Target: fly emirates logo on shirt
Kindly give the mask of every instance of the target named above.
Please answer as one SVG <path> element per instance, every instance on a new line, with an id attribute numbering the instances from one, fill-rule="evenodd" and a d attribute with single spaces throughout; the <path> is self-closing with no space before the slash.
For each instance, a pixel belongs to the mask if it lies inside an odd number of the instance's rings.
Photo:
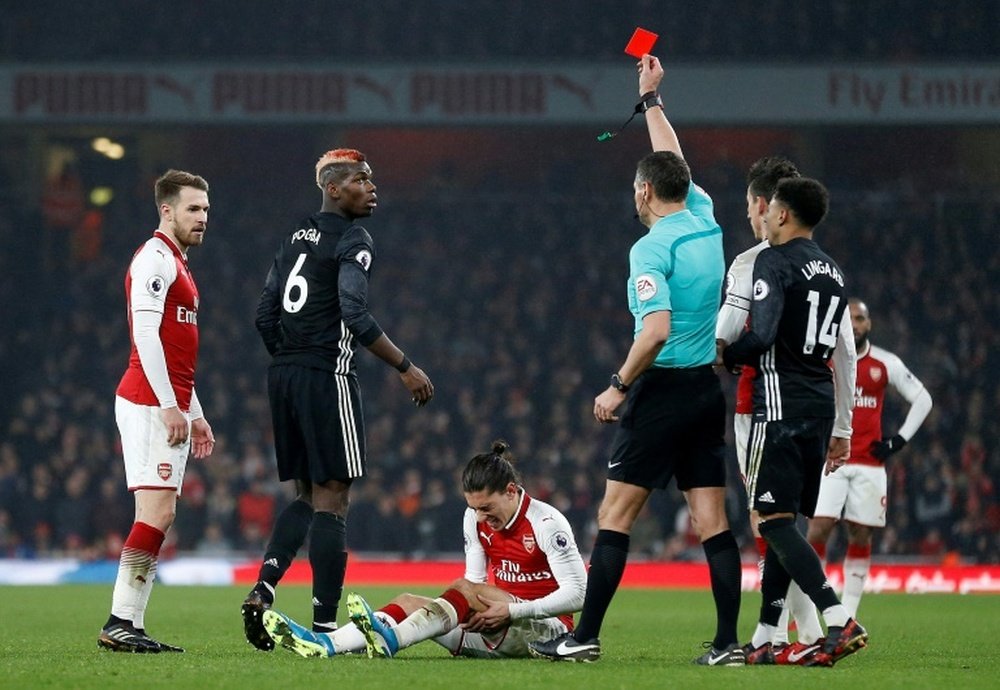
<path id="1" fill-rule="evenodd" d="M 876 409 L 878 406 L 878 401 L 876 396 L 872 395 L 866 395 L 864 389 L 861 387 L 856 387 L 855 394 L 855 408 Z"/>
<path id="2" fill-rule="evenodd" d="M 194 309 L 189 309 L 182 305 L 177 305 L 176 310 L 176 318 L 177 322 L 197 326 L 197 319 L 198 299 L 196 295 L 194 303 Z"/>
<path id="3" fill-rule="evenodd" d="M 532 582 L 550 580 L 554 578 L 550 571 L 522 572 L 521 564 L 507 559 L 500 559 L 500 568 L 495 571 L 495 576 L 498 581 L 513 583 Z"/>

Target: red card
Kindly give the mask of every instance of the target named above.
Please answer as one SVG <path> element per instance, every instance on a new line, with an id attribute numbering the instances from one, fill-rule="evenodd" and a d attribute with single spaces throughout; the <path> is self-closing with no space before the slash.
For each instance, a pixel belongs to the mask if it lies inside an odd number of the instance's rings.
<path id="1" fill-rule="evenodd" d="M 638 59 L 651 51 L 659 35 L 641 28 L 636 29 L 624 50 L 625 53 Z"/>

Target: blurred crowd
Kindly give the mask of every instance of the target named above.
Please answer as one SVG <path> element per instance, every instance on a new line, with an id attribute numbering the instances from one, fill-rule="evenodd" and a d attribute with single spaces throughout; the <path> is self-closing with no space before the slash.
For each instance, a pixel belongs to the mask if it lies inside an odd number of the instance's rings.
<path id="1" fill-rule="evenodd" d="M 994 0 L 834 0 L 806 3 L 791 0 L 764 0 L 736 3 L 726 0 L 665 4 L 656 0 L 601 2 L 508 0 L 502 3 L 471 0 L 445 2 L 385 0 L 363 6 L 343 5 L 322 0 L 301 0 L 295 3 L 235 2 L 164 3 L 151 1 L 67 3 L 56 0 L 37 0 L 6 7 L 0 29 L 0 59 L 34 62 L 74 60 L 298 60 L 411 60 L 602 59 L 619 57 L 626 40 L 636 26 L 649 28 L 663 37 L 656 51 L 661 57 L 706 60 L 914 60 L 948 61 L 995 58 L 998 52 L 1000 7 Z"/>
<path id="2" fill-rule="evenodd" d="M 425 188 L 385 191 L 377 214 L 366 224 L 377 241 L 370 300 L 373 313 L 393 339 L 433 378 L 437 395 L 428 407 L 416 410 L 394 371 L 363 350 L 357 354 L 368 430 L 370 475 L 353 489 L 348 545 L 355 551 L 390 552 L 412 557 L 462 551 L 460 519 L 464 504 L 456 479 L 466 460 L 500 436 L 510 442 L 531 493 L 558 506 L 572 522 L 584 550 L 590 550 L 612 431 L 593 422 L 592 401 L 627 352 L 632 326 L 624 298 L 628 248 L 643 230 L 633 219 L 628 175 L 597 192 L 568 178 L 535 190 L 501 185 L 486 192 L 428 178 Z M 896 185 L 882 189 L 833 189 L 833 211 L 816 236 L 849 275 L 850 291 L 868 301 L 874 325 L 872 341 L 898 354 L 931 391 L 935 409 L 906 449 L 890 460 L 889 525 L 876 533 L 876 558 L 1000 562 L 1000 508 L 996 483 L 1000 473 L 1000 437 L 989 411 L 1000 405 L 1000 296 L 993 283 L 1000 270 L 995 244 L 1000 199 L 965 188 L 916 192 Z M 130 256 L 155 225 L 151 186 L 131 180 L 128 193 L 107 208 L 100 245 L 87 251 L 32 199 L 6 197 L 0 205 L 0 293 L 6 324 L 0 335 L 0 368 L 5 394 L 0 405 L 0 557 L 68 556 L 115 559 L 132 519 L 113 413 L 113 393 L 129 352 L 122 278 Z M 213 555 L 260 554 L 275 514 L 292 496 L 275 478 L 270 421 L 264 386 L 268 357 L 253 328 L 254 306 L 280 234 L 318 206 L 318 192 L 306 185 L 291 193 L 265 179 L 234 175 L 210 179 L 213 214 L 204 246 L 191 250 L 190 263 L 201 292 L 198 392 L 219 442 L 207 461 L 190 460 L 169 549 Z M 677 491 L 658 492 L 636 527 L 632 549 L 652 559 L 699 558 L 701 553 Z M 720 166 L 695 175 L 714 197 L 729 259 L 750 244 L 741 170 Z M 744 497 L 730 447 L 729 514 L 752 560 Z M 885 428 L 893 434 L 906 412 L 898 403 L 889 405 Z"/>

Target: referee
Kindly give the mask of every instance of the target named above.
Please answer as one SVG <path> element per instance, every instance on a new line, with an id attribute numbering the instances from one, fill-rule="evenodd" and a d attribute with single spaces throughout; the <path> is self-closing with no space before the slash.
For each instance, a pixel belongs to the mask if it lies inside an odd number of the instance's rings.
<path id="1" fill-rule="evenodd" d="M 602 423 L 619 422 L 607 471 L 606 492 L 598 513 L 599 530 L 592 553 L 585 604 L 576 630 L 550 642 L 531 645 L 538 657 L 590 662 L 600 656 L 599 630 L 627 563 L 631 527 L 654 488 L 665 488 L 673 476 L 684 494 L 709 564 L 718 625 L 710 649 L 695 662 L 710 665 L 743 665 L 744 659 L 736 628 L 740 602 L 741 567 L 739 550 L 726 518 L 724 447 L 725 404 L 719 380 L 714 372 L 716 319 L 725 269 L 721 230 L 714 217 L 712 199 L 693 183 L 674 130 L 664 114 L 662 102 L 656 91 L 664 73 L 658 58 L 644 54 L 639 67 L 640 111 L 644 111 L 654 152 L 640 160 L 634 184 L 634 200 L 638 218 L 650 231 L 631 247 L 627 302 L 635 320 L 635 338 L 624 364 L 611 377 L 611 385 L 595 399 L 594 416 Z M 620 418 L 615 412 L 624 404 Z"/>
<path id="2" fill-rule="evenodd" d="M 298 497 L 278 515 L 259 571 L 258 582 L 242 604 L 246 640 L 259 649 L 270 650 L 274 645 L 262 626 L 262 612 L 273 604 L 275 588 L 309 534 L 309 559 L 313 575 L 313 628 L 321 633 L 336 629 L 336 615 L 346 571 L 346 520 L 351 482 L 365 474 L 366 454 L 363 408 L 354 359 L 356 341 L 399 371 L 400 379 L 419 407 L 432 399 L 434 388 L 428 376 L 396 347 L 368 311 L 368 284 L 375 255 L 372 237 L 357 221 L 372 215 L 378 202 L 371 168 L 360 151 L 338 148 L 323 155 L 316 164 L 316 183 L 324 195 L 320 212 L 300 221 L 281 243 L 257 305 L 256 327 L 273 359 L 267 376 L 279 480 L 295 480 Z"/>

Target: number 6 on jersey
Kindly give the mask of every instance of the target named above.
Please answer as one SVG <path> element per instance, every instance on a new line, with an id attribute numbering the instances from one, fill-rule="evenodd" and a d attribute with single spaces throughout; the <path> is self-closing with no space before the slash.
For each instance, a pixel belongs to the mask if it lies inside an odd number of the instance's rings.
<path id="1" fill-rule="evenodd" d="M 303 265 L 306 258 L 306 253 L 300 254 L 287 279 L 282 301 L 284 310 L 290 313 L 296 313 L 303 307 L 308 297 L 308 284 L 304 276 L 299 273 Z M 293 288 L 298 288 L 298 296 L 293 300 L 291 296 Z"/>

